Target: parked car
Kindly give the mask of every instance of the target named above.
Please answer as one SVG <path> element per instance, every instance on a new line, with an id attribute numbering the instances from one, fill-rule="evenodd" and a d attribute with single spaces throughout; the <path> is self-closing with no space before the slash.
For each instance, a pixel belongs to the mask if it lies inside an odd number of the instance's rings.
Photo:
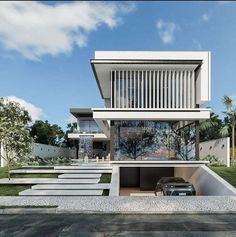
<path id="1" fill-rule="evenodd" d="M 196 192 L 194 186 L 190 183 L 185 181 L 183 178 L 179 177 L 162 177 L 157 183 L 155 190 L 155 195 L 157 195 L 157 192 L 162 192 L 164 196 L 192 196 L 196 195 Z"/>

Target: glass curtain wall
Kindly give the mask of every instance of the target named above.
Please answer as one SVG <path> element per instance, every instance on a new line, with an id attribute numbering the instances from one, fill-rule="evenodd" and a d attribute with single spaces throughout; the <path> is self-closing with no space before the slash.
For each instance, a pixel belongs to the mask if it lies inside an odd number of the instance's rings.
<path id="1" fill-rule="evenodd" d="M 149 121 L 141 121 L 138 120 L 134 121 L 114 121 L 114 160 L 195 160 L 195 123 L 188 123 L 186 122 L 184 126 L 178 122 L 171 122 Z"/>

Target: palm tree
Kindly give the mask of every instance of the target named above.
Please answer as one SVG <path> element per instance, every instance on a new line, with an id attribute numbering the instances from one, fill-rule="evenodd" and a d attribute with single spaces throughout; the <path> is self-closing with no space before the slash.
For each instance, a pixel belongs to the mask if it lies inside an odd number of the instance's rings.
<path id="1" fill-rule="evenodd" d="M 199 126 L 200 130 L 200 142 L 206 141 L 214 139 L 217 139 L 221 137 L 219 133 L 220 130 L 222 126 L 222 122 L 218 115 L 213 112 L 211 112 L 210 117 L 209 119 L 202 121 L 201 120 Z"/>
<path id="2" fill-rule="evenodd" d="M 230 134 L 230 130 L 231 130 L 231 134 L 232 150 L 232 158 L 234 161 L 235 155 L 235 135 L 236 117 L 236 107 L 234 107 L 233 99 L 226 95 L 225 95 L 222 100 L 222 101 L 226 108 L 226 109 L 227 110 L 222 113 L 225 114 L 225 125 L 221 128 L 220 132 L 222 136 L 227 136 Z"/>

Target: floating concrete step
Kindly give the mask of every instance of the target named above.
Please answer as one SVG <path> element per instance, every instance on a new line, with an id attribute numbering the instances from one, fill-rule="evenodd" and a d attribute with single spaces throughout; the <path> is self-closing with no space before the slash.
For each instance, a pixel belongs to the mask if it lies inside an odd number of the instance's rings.
<path id="1" fill-rule="evenodd" d="M 101 196 L 103 192 L 103 190 L 37 190 L 30 189 L 20 192 L 19 193 L 20 196 Z"/>
<path id="2" fill-rule="evenodd" d="M 66 179 L 48 178 L 13 178 L 10 180 L 6 179 L 8 178 L 2 178 L 4 179 L 0 179 L 0 184 L 38 184 L 94 184 L 98 183 L 100 179 Z"/>
<path id="3" fill-rule="evenodd" d="M 84 167 L 92 167 L 90 166 L 95 167 L 111 167 L 111 165 L 110 164 L 106 162 L 107 163 L 103 162 L 100 162 L 96 163 L 89 163 L 85 164 L 87 163 L 82 163 L 81 166 Z"/>
<path id="4" fill-rule="evenodd" d="M 110 189 L 110 184 L 108 183 L 100 183 L 96 184 L 41 184 L 32 186 L 31 188 L 35 190 L 93 190 L 106 189 Z"/>
<path id="5" fill-rule="evenodd" d="M 35 168 L 33 169 L 37 168 L 44 169 L 48 169 L 49 168 L 54 169 L 54 166 L 52 165 L 41 166 L 39 165 L 34 165 L 30 166 L 22 166 L 22 168 Z"/>
<path id="6" fill-rule="evenodd" d="M 98 173 L 96 174 L 107 173 L 112 173 L 112 169 L 77 169 L 79 170 L 75 169 L 69 170 L 71 169 L 65 170 L 58 169 L 52 170 L 47 170 L 37 169 L 39 170 L 34 169 L 30 170 L 31 169 L 21 169 L 17 170 L 11 170 L 10 173 L 15 174 L 51 174 L 62 174 L 67 173 L 74 174 L 78 174 L 82 173 L 87 174 L 93 174 Z"/>
<path id="7" fill-rule="evenodd" d="M 59 167 L 54 167 L 55 170 L 102 170 L 100 169 L 105 170 L 111 170 L 112 168 L 111 166 L 107 167 L 108 166 L 57 166 Z"/>
<path id="8" fill-rule="evenodd" d="M 100 178 L 101 176 L 101 174 L 61 174 L 63 175 L 59 175 L 58 178 L 63 179 L 61 178 L 69 179 L 73 178 L 74 179 L 89 179 L 89 178 L 91 179 L 96 178 Z"/>

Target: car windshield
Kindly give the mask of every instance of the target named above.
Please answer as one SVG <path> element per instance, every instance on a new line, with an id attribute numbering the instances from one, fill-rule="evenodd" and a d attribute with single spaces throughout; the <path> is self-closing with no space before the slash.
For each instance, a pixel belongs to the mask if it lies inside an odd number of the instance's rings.
<path id="1" fill-rule="evenodd" d="M 164 177 L 160 179 L 159 182 L 160 183 L 170 183 L 168 182 L 177 183 L 185 183 L 185 180 L 183 178 L 179 177 Z"/>

